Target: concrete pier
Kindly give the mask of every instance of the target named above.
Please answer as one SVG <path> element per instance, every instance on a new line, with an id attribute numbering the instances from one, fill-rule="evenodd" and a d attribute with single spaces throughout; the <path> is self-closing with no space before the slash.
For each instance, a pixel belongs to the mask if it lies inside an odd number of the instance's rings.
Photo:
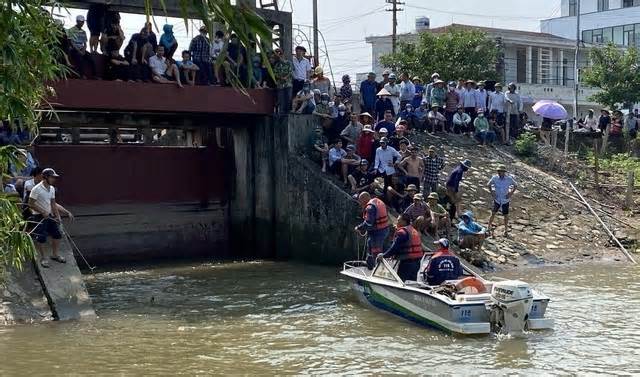
<path id="1" fill-rule="evenodd" d="M 71 245 L 64 236 L 60 243 L 60 255 L 66 259 L 66 263 L 59 263 L 51 260 L 49 269 L 42 267 L 40 263 L 36 263 L 36 270 L 41 281 L 43 289 L 48 301 L 54 316 L 58 320 L 77 320 L 92 319 L 97 317 L 93 307 L 91 299 L 88 293 L 81 273 L 74 257 Z"/>

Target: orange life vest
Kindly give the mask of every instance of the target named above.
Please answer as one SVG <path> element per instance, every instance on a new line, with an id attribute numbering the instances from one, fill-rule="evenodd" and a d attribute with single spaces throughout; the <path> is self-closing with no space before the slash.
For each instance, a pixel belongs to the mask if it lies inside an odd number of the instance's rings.
<path id="1" fill-rule="evenodd" d="M 372 204 L 376 209 L 376 217 L 375 224 L 373 224 L 375 230 L 382 230 L 388 228 L 388 218 L 386 205 L 381 200 L 377 198 L 373 198 L 367 203 L 367 207 Z M 366 209 L 363 213 L 363 218 L 366 222 L 367 218 L 367 214 Z"/>
<path id="2" fill-rule="evenodd" d="M 402 250 L 402 259 L 417 259 L 422 258 L 423 254 L 422 244 L 420 234 L 417 230 L 412 227 L 413 226 L 408 225 L 399 229 L 398 232 L 405 232 L 409 234 L 409 239 L 403 247 Z"/>

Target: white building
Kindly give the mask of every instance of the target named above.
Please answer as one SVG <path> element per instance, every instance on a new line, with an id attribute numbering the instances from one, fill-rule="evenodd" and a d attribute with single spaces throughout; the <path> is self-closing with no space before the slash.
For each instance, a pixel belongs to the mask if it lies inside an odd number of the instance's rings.
<path id="1" fill-rule="evenodd" d="M 424 32 L 441 33 L 452 27 L 473 29 L 483 31 L 490 37 L 499 40 L 504 52 L 504 63 L 500 71 L 502 83 L 516 82 L 521 94 L 526 98 L 531 116 L 530 106 L 536 101 L 544 99 L 556 100 L 564 105 L 568 110 L 573 108 L 574 88 L 574 75 L 575 37 L 571 39 L 545 33 L 481 27 L 457 24 L 453 24 L 448 26 L 424 30 Z M 372 63 L 373 71 L 379 75 L 385 69 L 380 64 L 380 57 L 391 52 L 391 35 L 366 37 L 366 42 L 372 44 Z M 589 101 L 588 97 L 595 92 L 590 89 L 581 89 L 579 93 L 579 114 L 585 114 L 587 109 L 598 105 Z M 398 41 L 411 42 L 416 40 L 417 32 L 398 35 Z M 579 63 L 586 62 L 586 53 L 582 52 L 578 59 Z M 455 80 L 458 78 L 442 78 L 448 80 Z M 479 80 L 483 78 L 469 78 Z"/>
<path id="2" fill-rule="evenodd" d="M 611 41 L 621 46 L 640 46 L 640 0 L 580 0 L 580 26 L 581 38 L 584 43 L 607 43 Z M 577 0 L 561 0 L 561 16 L 556 18 L 542 20 L 540 26 L 541 32 L 576 40 L 576 24 Z"/>

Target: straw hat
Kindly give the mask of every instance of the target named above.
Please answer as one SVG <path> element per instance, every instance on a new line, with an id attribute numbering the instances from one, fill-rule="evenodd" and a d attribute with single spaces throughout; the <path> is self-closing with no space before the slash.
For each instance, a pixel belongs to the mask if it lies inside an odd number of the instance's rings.
<path id="1" fill-rule="evenodd" d="M 377 96 L 390 96 L 391 94 L 389 91 L 384 88 L 380 90 L 377 94 Z"/>
<path id="2" fill-rule="evenodd" d="M 372 133 L 373 131 L 372 127 L 370 127 L 372 126 L 367 124 L 363 126 L 362 132 L 367 132 Z"/>

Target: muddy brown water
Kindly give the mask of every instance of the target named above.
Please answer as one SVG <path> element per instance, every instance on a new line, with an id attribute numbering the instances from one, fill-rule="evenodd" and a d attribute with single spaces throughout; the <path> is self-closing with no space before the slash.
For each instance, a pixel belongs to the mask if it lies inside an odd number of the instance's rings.
<path id="1" fill-rule="evenodd" d="M 476 375 L 481 374 L 640 374 L 640 268 L 608 265 L 540 268 L 502 274 L 506 278 L 519 277 L 553 297 L 547 314 L 556 320 L 555 330 L 531 333 L 522 338 L 499 338 L 495 336 L 457 337 L 415 325 L 404 320 L 359 304 L 335 269 L 286 263 L 255 262 L 223 264 L 200 264 L 100 273 L 86 280 L 100 318 L 92 322 L 51 323 L 0 328 L 0 376 L 45 375 L 114 375 L 305 374 L 383 373 Z"/>

